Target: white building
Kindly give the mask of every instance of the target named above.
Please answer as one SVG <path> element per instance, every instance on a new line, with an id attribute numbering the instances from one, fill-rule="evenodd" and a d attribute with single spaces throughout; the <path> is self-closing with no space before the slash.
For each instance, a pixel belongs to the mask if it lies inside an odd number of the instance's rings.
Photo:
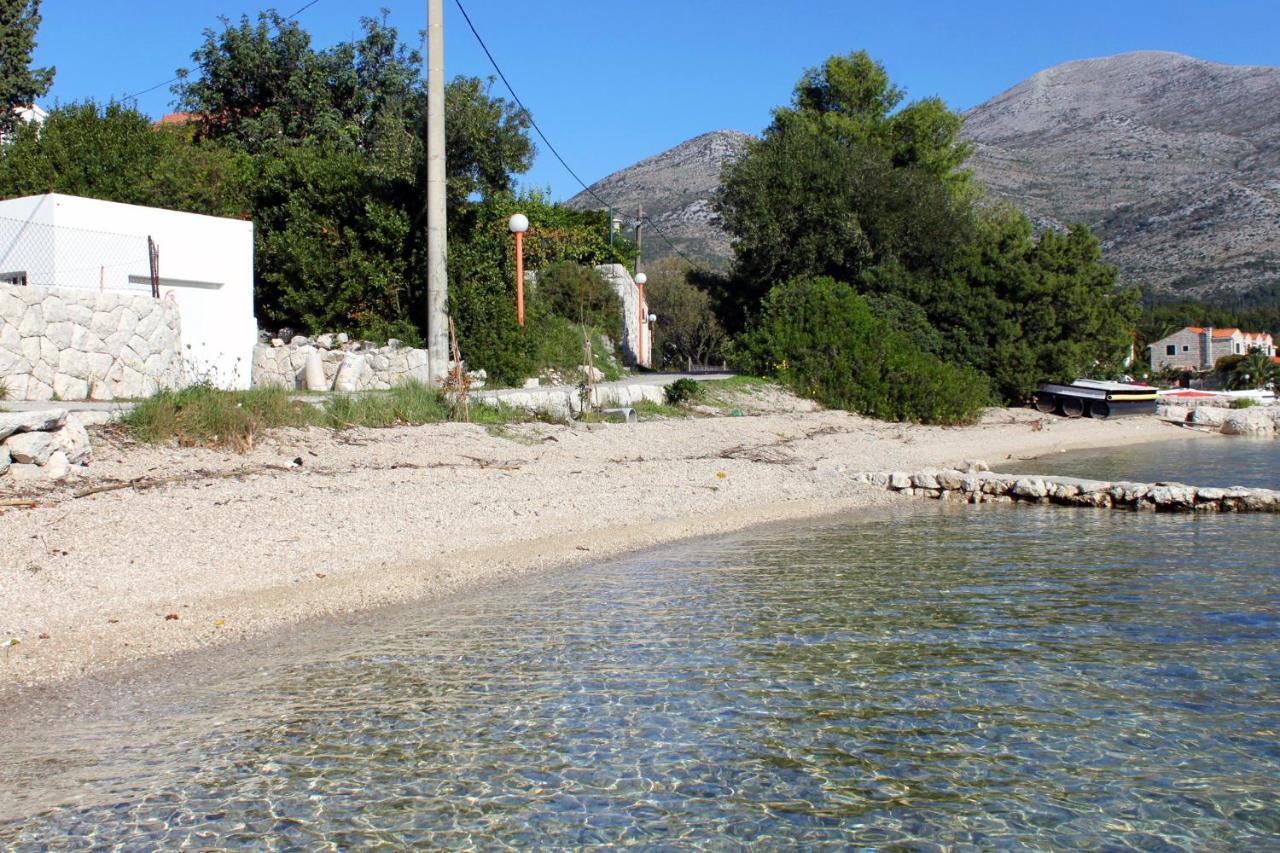
<path id="1" fill-rule="evenodd" d="M 251 222 L 54 194 L 0 200 L 0 280 L 36 287 L 49 286 L 87 290 L 114 290 L 148 294 L 153 292 L 148 237 L 158 246 L 159 297 L 177 302 L 180 315 L 185 382 L 207 379 L 226 389 L 250 387 L 253 348 L 258 337 L 253 308 L 253 226 Z"/>

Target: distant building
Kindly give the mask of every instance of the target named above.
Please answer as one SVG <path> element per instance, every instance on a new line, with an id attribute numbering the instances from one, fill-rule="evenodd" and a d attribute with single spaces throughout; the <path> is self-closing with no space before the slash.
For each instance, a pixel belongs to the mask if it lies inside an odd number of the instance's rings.
<path id="1" fill-rule="evenodd" d="M 43 124 L 48 115 L 47 111 L 37 105 L 33 104 L 27 107 L 15 108 L 14 111 L 24 123 L 28 123 Z M 10 140 L 10 136 L 7 134 L 0 133 L 0 144 L 7 144 Z"/>
<path id="2" fill-rule="evenodd" d="M 1245 355 L 1255 349 L 1270 357 L 1277 356 L 1272 334 L 1259 332 L 1245 332 L 1237 328 L 1187 327 L 1151 344 L 1149 349 L 1151 369 L 1157 371 L 1169 368 L 1177 370 L 1206 372 L 1212 370 L 1218 359 L 1231 355 Z"/>

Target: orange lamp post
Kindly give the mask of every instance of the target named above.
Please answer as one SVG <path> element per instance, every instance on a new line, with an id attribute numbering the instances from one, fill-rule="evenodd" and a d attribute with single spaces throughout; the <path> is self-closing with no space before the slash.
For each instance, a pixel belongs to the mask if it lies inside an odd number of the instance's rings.
<path id="1" fill-rule="evenodd" d="M 647 309 L 645 298 L 645 285 L 647 281 L 647 275 L 641 272 L 634 275 L 638 290 L 638 299 L 637 312 L 638 316 L 636 350 L 637 367 L 645 366 L 645 349 L 644 330 L 646 325 Z"/>
<path id="2" fill-rule="evenodd" d="M 529 229 L 529 220 L 525 215 L 518 213 L 509 218 L 509 229 L 514 234 L 515 245 L 517 307 L 517 321 L 520 326 L 524 326 L 524 271 L 523 248 L 523 234 Z"/>

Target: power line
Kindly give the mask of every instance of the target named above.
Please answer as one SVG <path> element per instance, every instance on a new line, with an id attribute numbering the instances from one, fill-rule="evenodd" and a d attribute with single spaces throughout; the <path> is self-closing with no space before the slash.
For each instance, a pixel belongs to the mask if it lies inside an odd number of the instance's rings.
<path id="1" fill-rule="evenodd" d="M 124 95 L 121 100 L 130 100 L 177 82 L 182 78 L 182 74 L 166 81 L 154 85 L 147 88 L 131 94 Z M 319 2 L 319 0 L 311 0 L 300 8 L 282 20 L 288 21 L 292 20 Z"/>
<path id="2" fill-rule="evenodd" d="M 454 0 L 473 35 L 514 100 L 527 116 L 531 126 L 555 158 L 583 189 L 587 193 L 606 208 L 612 209 L 616 207 L 583 181 L 581 177 L 574 171 L 556 149 L 536 122 L 531 111 L 522 101 L 477 30 L 461 0 Z M 642 216 L 639 221 L 651 226 L 676 254 L 692 266 L 704 272 L 709 272 L 704 266 L 694 261 L 681 251 L 659 226 L 649 216 Z"/>

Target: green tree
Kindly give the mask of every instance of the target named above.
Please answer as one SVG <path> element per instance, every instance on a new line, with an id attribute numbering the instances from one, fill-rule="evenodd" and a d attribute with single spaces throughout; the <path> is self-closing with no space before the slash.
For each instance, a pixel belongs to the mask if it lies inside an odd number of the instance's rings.
<path id="1" fill-rule="evenodd" d="M 0 0 L 0 133 L 11 133 L 21 122 L 14 110 L 34 105 L 36 99 L 45 95 L 52 84 L 56 69 L 52 67 L 31 68 L 32 53 L 36 45 L 36 36 L 41 20 L 39 9 L 41 0 Z"/>
<path id="2" fill-rule="evenodd" d="M 665 258 L 647 267 L 646 299 L 658 319 L 654 328 L 653 352 L 657 362 L 656 367 L 672 367 L 683 369 L 689 365 L 701 366 L 722 362 L 728 338 L 713 310 L 711 297 L 692 283 L 689 276 L 692 269 L 688 263 L 678 258 Z"/>
<path id="3" fill-rule="evenodd" d="M 916 102 L 894 112 L 904 97 L 900 89 L 892 85 L 883 67 L 861 52 L 829 59 L 821 68 L 807 71 L 796 88 L 791 106 L 777 109 L 762 139 L 751 143 L 740 160 L 726 168 L 714 206 L 733 243 L 735 258 L 727 302 L 737 309 L 739 321 L 774 283 L 798 276 L 828 275 L 849 282 L 876 265 L 895 263 L 911 271 L 936 269 L 954 254 L 970 232 L 969 173 L 960 170 L 969 149 L 957 139 L 962 120 L 935 98 Z"/>
<path id="4" fill-rule="evenodd" d="M 0 194 L 6 197 L 56 192 L 125 203 L 139 204 L 213 215 L 247 218 L 252 210 L 253 164 L 249 156 L 211 144 L 194 144 L 189 130 L 182 128 L 153 128 L 150 119 L 133 109 L 114 102 L 102 107 L 90 101 L 54 108 L 41 126 L 20 126 L 10 143 L 0 148 Z"/>

